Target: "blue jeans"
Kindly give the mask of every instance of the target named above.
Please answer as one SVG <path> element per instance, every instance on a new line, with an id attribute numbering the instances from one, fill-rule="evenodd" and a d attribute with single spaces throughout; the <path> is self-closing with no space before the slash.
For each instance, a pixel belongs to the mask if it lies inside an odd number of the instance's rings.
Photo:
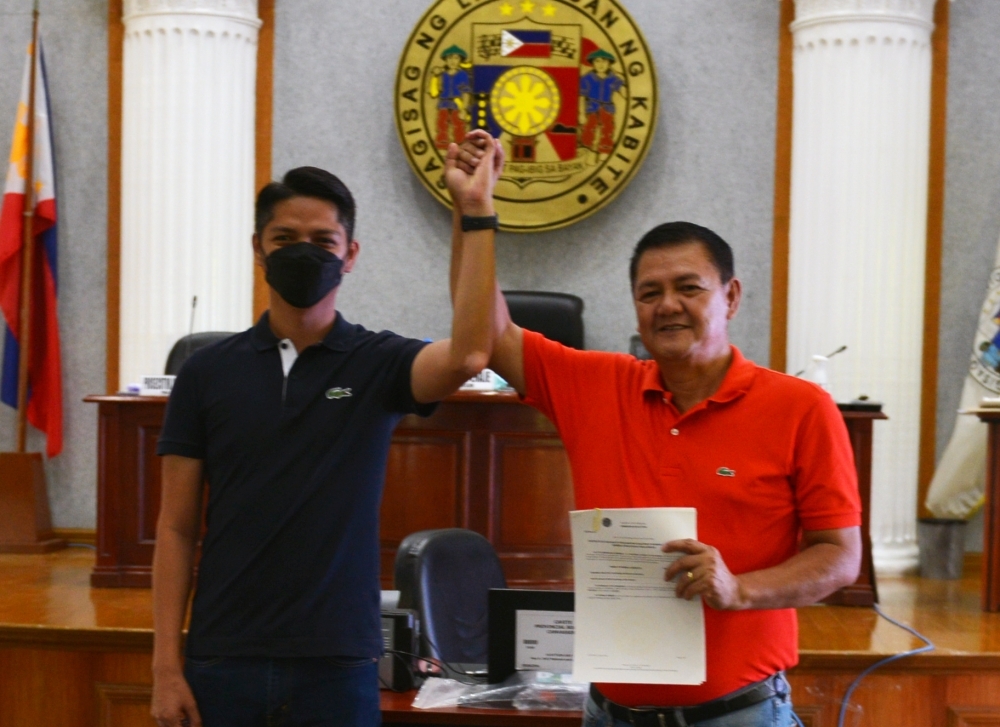
<path id="1" fill-rule="evenodd" d="M 381 722 L 377 664 L 369 659 L 344 659 L 332 657 L 277 659 L 265 658 L 218 657 L 185 659 L 185 676 L 193 692 L 204 727 L 377 727 Z"/>
<path id="2" fill-rule="evenodd" d="M 789 682 L 782 676 L 774 676 L 774 684 L 777 693 L 772 697 L 752 706 L 712 719 L 691 723 L 690 727 L 789 727 L 794 724 L 791 717 L 792 709 Z M 608 713 L 598 707 L 589 696 L 583 714 L 583 727 L 633 727 L 627 722 L 613 719 Z"/>

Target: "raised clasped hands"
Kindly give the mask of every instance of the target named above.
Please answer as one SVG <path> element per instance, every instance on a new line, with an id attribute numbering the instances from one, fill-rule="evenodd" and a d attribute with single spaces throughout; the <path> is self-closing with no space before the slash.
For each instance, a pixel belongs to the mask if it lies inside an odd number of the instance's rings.
<path id="1" fill-rule="evenodd" d="M 504 152 L 501 143 L 484 130 L 478 129 L 469 133 L 461 145 L 452 143 L 449 147 L 445 161 L 445 180 L 453 201 L 458 207 L 462 214 L 476 216 L 494 215 L 493 200 L 494 187 L 502 172 L 504 163 Z"/>
<path id="2" fill-rule="evenodd" d="M 664 574 L 665 581 L 676 580 L 676 593 L 678 597 L 688 600 L 700 595 L 710 607 L 720 610 L 739 610 L 747 607 L 738 577 L 731 573 L 718 550 L 713 547 L 692 539 L 669 541 L 660 548 L 664 552 L 678 552 L 683 554 L 667 568 Z"/>

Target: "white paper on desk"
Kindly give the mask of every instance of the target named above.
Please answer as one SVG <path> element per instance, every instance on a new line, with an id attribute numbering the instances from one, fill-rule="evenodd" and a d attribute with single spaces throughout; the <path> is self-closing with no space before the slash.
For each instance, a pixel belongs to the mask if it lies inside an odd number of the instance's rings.
<path id="1" fill-rule="evenodd" d="M 578 511 L 570 512 L 575 584 L 575 630 L 573 680 L 582 682 L 635 683 L 697 685 L 706 680 L 706 660 L 704 616 L 700 597 L 687 602 L 675 596 L 675 583 L 663 581 L 664 570 L 681 554 L 661 552 L 661 545 L 670 540 L 697 537 L 696 510 L 692 508 L 640 508 Z"/>

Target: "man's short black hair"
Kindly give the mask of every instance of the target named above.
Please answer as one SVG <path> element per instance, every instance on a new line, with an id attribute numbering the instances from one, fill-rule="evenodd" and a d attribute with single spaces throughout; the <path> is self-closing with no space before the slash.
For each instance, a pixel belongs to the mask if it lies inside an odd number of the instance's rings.
<path id="1" fill-rule="evenodd" d="M 643 254 L 649 250 L 666 248 L 694 242 L 703 245 L 713 265 L 717 268 L 722 283 L 726 285 L 734 276 L 734 261 L 732 249 L 720 236 L 708 228 L 690 222 L 676 221 L 662 224 L 647 232 L 635 247 L 630 263 L 629 271 L 631 286 L 634 290 L 639 263 Z"/>
<path id="2" fill-rule="evenodd" d="M 353 240 L 356 208 L 354 199 L 348 188 L 339 178 L 327 171 L 314 167 L 300 167 L 288 171 L 280 182 L 271 182 L 261 189 L 257 197 L 255 209 L 255 232 L 260 240 L 264 228 L 273 219 L 275 204 L 294 197 L 310 197 L 330 202 L 337 209 L 339 222 L 344 226 L 348 242 Z"/>

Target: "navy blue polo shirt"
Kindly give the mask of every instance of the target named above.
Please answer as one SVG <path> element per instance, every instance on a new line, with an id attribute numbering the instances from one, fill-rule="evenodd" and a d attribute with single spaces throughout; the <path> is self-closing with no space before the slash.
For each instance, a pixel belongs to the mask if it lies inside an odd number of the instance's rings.
<path id="1" fill-rule="evenodd" d="M 157 452 L 203 460 L 209 491 L 207 522 L 186 649 L 189 656 L 339 656 L 372 657 L 380 655 L 378 516 L 391 433 L 404 413 L 431 414 L 434 405 L 420 405 L 413 399 L 410 380 L 412 361 L 425 343 L 386 332 L 375 333 L 347 322 L 339 315 L 325 340 L 300 352 L 285 379 L 277 340 L 265 314 L 252 329 L 195 352 L 182 367 L 170 397 Z"/>

